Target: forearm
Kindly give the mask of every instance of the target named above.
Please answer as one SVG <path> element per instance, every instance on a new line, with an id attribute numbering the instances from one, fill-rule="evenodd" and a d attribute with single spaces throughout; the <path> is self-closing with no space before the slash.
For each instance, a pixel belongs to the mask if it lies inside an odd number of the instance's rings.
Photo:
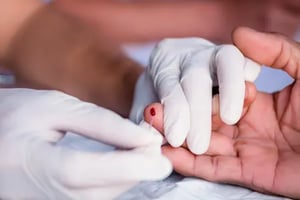
<path id="1" fill-rule="evenodd" d="M 224 5 L 223 1 L 184 1 L 176 2 L 158 1 L 126 2 L 104 1 L 82 1 L 56 0 L 56 6 L 64 11 L 72 14 L 99 28 L 105 28 L 106 33 L 115 39 L 122 41 L 142 41 L 157 40 L 166 37 L 198 36 L 214 40 L 222 41 L 230 39 L 231 27 L 228 26 L 228 17 L 227 9 Z"/>
<path id="2" fill-rule="evenodd" d="M 78 21 L 70 17 L 59 12 L 50 5 L 42 8 L 31 17 L 14 38 L 14 40 L 11 44 L 7 55 L 5 61 L 6 66 L 13 70 L 19 83 L 23 86 L 45 89 L 58 89 L 87 101 L 109 108 L 127 117 L 130 110 L 135 82 L 142 71 L 140 66 L 124 56 L 117 45 L 113 44 L 110 40 L 99 34 L 95 34 L 88 28 Z"/>
<path id="3" fill-rule="evenodd" d="M 4 58 L 8 47 L 14 36 L 18 30 L 27 19 L 38 9 L 43 5 L 40 0 L 27 0 L 23 1 L 17 0 L 2 0 L 0 3 L 0 11 L 1 15 L 0 20 L 0 65 L 3 61 L 3 57 Z"/>

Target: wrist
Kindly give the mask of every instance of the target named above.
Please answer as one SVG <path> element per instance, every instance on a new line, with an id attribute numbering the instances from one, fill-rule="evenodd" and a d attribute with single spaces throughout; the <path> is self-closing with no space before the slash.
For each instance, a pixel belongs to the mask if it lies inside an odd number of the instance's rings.
<path id="1" fill-rule="evenodd" d="M 14 0 L 5 0 L 1 2 L 0 11 L 1 15 L 0 22 L 0 63 L 2 63 L 5 58 L 8 49 L 14 37 L 21 27 L 39 8 L 43 6 L 43 3 L 39 0 L 28 0 L 24 1 Z"/>

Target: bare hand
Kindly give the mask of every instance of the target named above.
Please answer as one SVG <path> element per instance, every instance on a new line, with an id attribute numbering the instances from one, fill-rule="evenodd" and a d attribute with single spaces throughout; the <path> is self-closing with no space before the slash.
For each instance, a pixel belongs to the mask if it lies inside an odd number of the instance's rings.
<path id="1" fill-rule="evenodd" d="M 168 146 L 163 146 L 163 152 L 172 162 L 176 171 L 184 175 L 200 177 L 207 180 L 235 184 L 245 186 L 261 192 L 273 193 L 294 198 L 300 198 L 299 186 L 300 180 L 300 125 L 299 121 L 300 117 L 300 47 L 298 43 L 291 41 L 284 37 L 276 34 L 269 34 L 259 33 L 246 28 L 240 28 L 235 31 L 233 35 L 234 42 L 241 50 L 245 55 L 262 64 L 268 65 L 285 71 L 295 79 L 294 83 L 281 91 L 277 93 L 271 94 L 258 93 L 255 99 L 249 98 L 253 102 L 250 106 L 245 108 L 245 113 L 241 120 L 234 126 L 229 126 L 224 124 L 218 120 L 218 116 L 213 116 L 213 135 L 208 152 L 204 155 L 196 156 L 183 147 L 175 148 Z M 155 121 L 154 126 L 161 130 L 162 125 Z M 158 107 L 157 118 L 161 114 Z M 151 120 L 148 114 L 145 120 Z M 214 107 L 217 109 L 217 103 Z M 154 105 L 156 109 L 158 105 Z"/>

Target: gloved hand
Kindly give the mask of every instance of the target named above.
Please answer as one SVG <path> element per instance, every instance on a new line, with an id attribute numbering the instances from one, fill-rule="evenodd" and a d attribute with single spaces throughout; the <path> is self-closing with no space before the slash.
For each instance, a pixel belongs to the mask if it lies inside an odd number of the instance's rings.
<path id="1" fill-rule="evenodd" d="M 209 145 L 211 132 L 212 86 L 219 86 L 220 108 L 221 119 L 228 124 L 233 124 L 237 122 L 241 116 L 245 92 L 245 81 L 254 81 L 260 72 L 260 66 L 249 59 L 244 57 L 240 51 L 233 45 L 216 45 L 206 40 L 199 38 L 187 38 L 183 39 L 166 39 L 159 43 L 153 51 L 151 55 L 149 65 L 137 82 L 133 106 L 130 115 L 131 120 L 138 123 L 142 118 L 143 110 L 148 104 L 159 101 L 164 105 L 164 128 L 166 139 L 172 146 L 177 147 L 183 144 L 186 138 L 188 147 L 194 154 L 201 154 L 207 151 Z"/>
<path id="2" fill-rule="evenodd" d="M 160 154 L 160 148 L 162 137 L 140 127 L 110 111 L 92 104 L 84 102 L 60 92 L 54 91 L 44 91 L 25 89 L 0 89 L 0 114 L 0 199 L 20 200 L 24 199 L 37 200 L 49 199 L 54 200 L 111 199 L 141 180 L 155 180 L 165 178 L 171 171 L 171 166 L 168 160 Z M 80 151 L 58 144 L 68 130 L 96 140 L 122 148 L 116 151 L 104 152 L 96 152 Z"/>

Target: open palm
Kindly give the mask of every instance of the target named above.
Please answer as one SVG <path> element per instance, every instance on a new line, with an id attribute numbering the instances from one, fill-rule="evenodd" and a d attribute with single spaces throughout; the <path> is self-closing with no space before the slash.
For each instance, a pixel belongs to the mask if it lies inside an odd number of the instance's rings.
<path id="1" fill-rule="evenodd" d="M 182 157 L 187 155 L 186 149 L 174 149 L 166 146 L 164 151 L 167 155 L 171 153 L 173 163 L 176 170 L 185 175 L 190 175 L 204 178 L 213 181 L 227 182 L 242 185 L 264 192 L 270 192 L 295 197 L 300 197 L 299 187 L 300 179 L 300 173 L 299 169 L 300 165 L 300 126 L 299 122 L 300 118 L 300 103 L 299 105 L 300 84 L 296 82 L 293 85 L 278 93 L 270 95 L 259 93 L 256 99 L 250 107 L 247 112 L 237 125 L 231 126 L 223 124 L 215 128 L 214 134 L 223 134 L 231 139 L 223 137 L 217 143 L 211 142 L 211 152 L 219 152 L 199 156 L 191 154 L 184 159 L 191 158 L 190 165 L 182 166 Z M 232 145 L 233 153 L 228 150 L 228 141 Z"/>
<path id="2" fill-rule="evenodd" d="M 163 153 L 171 160 L 176 171 L 184 175 L 199 177 L 212 181 L 230 183 L 245 186 L 262 192 L 273 193 L 294 198 L 300 198 L 300 117 L 300 51 L 299 44 L 290 41 L 279 35 L 258 33 L 245 28 L 240 28 L 234 34 L 234 41 L 244 54 L 258 62 L 271 66 L 275 68 L 283 69 L 296 79 L 294 83 L 278 93 L 270 94 L 258 93 L 250 106 L 245 109 L 245 113 L 241 119 L 236 125 L 230 126 L 225 124 L 220 121 L 218 116 L 213 116 L 213 133 L 209 149 L 207 153 L 203 155 L 194 155 L 184 147 L 176 148 L 169 146 L 163 146 Z"/>

